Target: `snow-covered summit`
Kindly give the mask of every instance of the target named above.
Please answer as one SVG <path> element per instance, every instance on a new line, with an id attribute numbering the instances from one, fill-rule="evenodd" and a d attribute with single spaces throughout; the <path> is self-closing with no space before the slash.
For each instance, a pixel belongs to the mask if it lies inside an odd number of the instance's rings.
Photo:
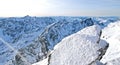
<path id="1" fill-rule="evenodd" d="M 87 27 L 78 32 L 71 35 L 65 38 L 59 43 L 55 46 L 53 51 L 52 52 L 48 57 L 48 58 L 41 62 L 34 64 L 32 65 L 41 65 L 43 63 L 47 63 L 42 65 L 93 65 L 96 64 L 97 65 L 97 63 L 101 58 L 105 52 L 108 46 L 109 45 L 105 42 L 106 43 L 102 43 L 106 46 L 105 47 L 101 46 L 100 43 L 101 30 L 99 26 L 95 25 L 93 26 Z"/>

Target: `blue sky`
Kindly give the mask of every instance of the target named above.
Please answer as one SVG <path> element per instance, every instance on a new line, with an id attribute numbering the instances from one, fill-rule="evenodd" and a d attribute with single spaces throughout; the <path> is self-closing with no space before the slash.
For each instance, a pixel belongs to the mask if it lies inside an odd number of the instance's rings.
<path id="1" fill-rule="evenodd" d="M 27 15 L 36 16 L 120 16 L 120 0 L 0 0 L 0 16 L 23 16 Z"/>
<path id="2" fill-rule="evenodd" d="M 88 16 L 103 16 L 101 15 L 106 16 L 119 16 L 120 14 L 120 0 L 62 0 L 57 2 L 63 3 L 61 7 L 59 7 L 61 8 L 57 10 L 61 11 L 61 10 L 71 14 L 72 15 L 81 15 L 85 16 L 83 15 Z M 62 4 L 57 4 L 60 5 Z"/>

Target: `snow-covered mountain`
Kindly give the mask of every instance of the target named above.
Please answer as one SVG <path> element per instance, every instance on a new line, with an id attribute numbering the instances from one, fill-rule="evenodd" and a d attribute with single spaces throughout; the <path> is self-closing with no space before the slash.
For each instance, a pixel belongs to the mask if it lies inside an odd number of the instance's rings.
<path id="1" fill-rule="evenodd" d="M 48 57 L 48 58 L 43 61 L 39 63 L 33 64 L 34 65 L 41 65 L 39 64 L 46 65 L 93 65 L 99 61 L 104 54 L 107 49 L 108 45 L 106 42 L 102 43 L 99 41 L 104 41 L 100 39 L 101 34 L 101 30 L 99 26 L 95 25 L 93 26 L 87 27 L 78 32 L 71 35 L 67 37 L 66 37 L 59 43 L 55 46 L 53 51 L 52 51 Z"/>
<path id="2" fill-rule="evenodd" d="M 12 46 L 15 50 L 19 51 L 17 50 L 25 47 L 32 43 L 33 40 L 37 37 L 38 37 L 38 35 L 42 33 L 42 32 L 45 28 L 47 26 L 52 23 L 57 22 L 52 18 L 47 17 L 45 18 L 40 18 L 25 16 L 27 17 L 17 18 L 1 18 L 0 21 L 0 37 L 3 41 L 0 41 L 1 42 L 0 45 L 0 49 L 1 47 L 0 52 L 0 58 L 4 60 L 0 60 L 0 63 L 3 63 L 3 65 L 5 64 L 10 60 L 15 57 L 16 53 L 17 52 L 13 51 L 14 50 L 9 47 L 10 46 Z M 5 43 L 2 42 L 5 41 L 10 45 L 8 46 L 7 47 Z"/>
<path id="3" fill-rule="evenodd" d="M 16 17 L 6 18 L 0 18 L 0 59 L 3 59 L 1 60 L 0 61 L 0 65 L 26 65 L 26 61 L 29 64 L 37 62 L 42 60 L 46 58 L 50 50 L 53 50 L 53 47 L 58 43 L 65 37 L 77 32 L 86 27 L 91 26 L 95 24 L 97 24 L 101 26 L 101 28 L 105 28 L 109 23 L 117 21 L 119 19 L 116 17 L 91 17 L 93 18 L 87 17 L 36 17 L 24 16 L 26 17 L 14 18 Z"/>
<path id="4" fill-rule="evenodd" d="M 108 44 L 106 43 L 100 43 L 101 29 L 97 26 L 93 25 L 95 26 L 87 27 L 76 33 L 65 38 L 59 43 L 55 46 L 53 51 L 49 57 L 48 60 L 49 58 L 48 63 L 48 65 L 93 65 L 91 64 L 96 63 L 96 61 L 101 59 L 101 58 L 104 54 L 108 46 Z M 104 45 L 106 46 L 103 46 Z"/>
<path id="5" fill-rule="evenodd" d="M 0 21 L 1 21 L 0 24 L 1 24 L 0 31 L 1 36 L 0 36 L 2 40 L 0 41 L 1 47 L 0 58 L 4 59 L 0 61 L 0 63 L 6 64 L 20 63 L 23 61 L 19 61 L 22 59 L 18 59 L 19 54 L 26 58 L 28 62 L 33 63 L 41 60 L 45 58 L 49 48 L 52 49 L 53 46 L 64 38 L 64 37 L 69 35 L 80 30 L 81 29 L 87 26 L 93 25 L 94 24 L 92 20 L 89 18 L 82 18 L 82 19 L 78 17 L 45 17 L 33 17 L 25 16 L 27 17 L 19 18 L 1 18 Z M 14 49 L 9 48 L 11 45 Z M 9 44 L 7 47 L 5 43 L 7 43 Z M 14 50 L 15 49 L 17 52 L 14 51 Z M 30 59 L 31 58 L 33 59 Z"/>

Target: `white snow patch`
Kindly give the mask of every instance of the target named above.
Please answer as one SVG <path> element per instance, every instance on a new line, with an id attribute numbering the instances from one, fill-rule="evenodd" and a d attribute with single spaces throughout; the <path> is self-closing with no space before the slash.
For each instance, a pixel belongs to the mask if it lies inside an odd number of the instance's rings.
<path id="1" fill-rule="evenodd" d="M 108 42 L 109 43 L 109 47 L 105 55 L 105 57 L 104 55 L 101 61 L 101 62 L 105 63 L 116 59 L 119 58 L 120 58 L 120 21 L 117 22 L 113 23 L 112 23 L 108 25 L 108 26 L 103 29 L 103 31 L 102 38 Z M 109 63 L 109 65 L 110 65 L 110 64 Z"/>
<path id="2" fill-rule="evenodd" d="M 48 63 L 48 58 L 45 59 L 39 62 L 32 64 L 33 65 L 47 65 Z"/>

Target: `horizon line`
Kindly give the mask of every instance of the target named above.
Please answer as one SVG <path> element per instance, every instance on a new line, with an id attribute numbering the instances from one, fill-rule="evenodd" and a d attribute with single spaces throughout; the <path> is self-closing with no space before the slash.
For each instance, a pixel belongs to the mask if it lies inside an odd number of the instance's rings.
<path id="1" fill-rule="evenodd" d="M 120 16 L 116 15 L 102 15 L 104 16 L 100 15 L 26 15 L 22 16 L 0 16 L 0 18 L 4 18 L 15 17 L 24 17 L 28 16 L 33 17 L 120 17 Z"/>

